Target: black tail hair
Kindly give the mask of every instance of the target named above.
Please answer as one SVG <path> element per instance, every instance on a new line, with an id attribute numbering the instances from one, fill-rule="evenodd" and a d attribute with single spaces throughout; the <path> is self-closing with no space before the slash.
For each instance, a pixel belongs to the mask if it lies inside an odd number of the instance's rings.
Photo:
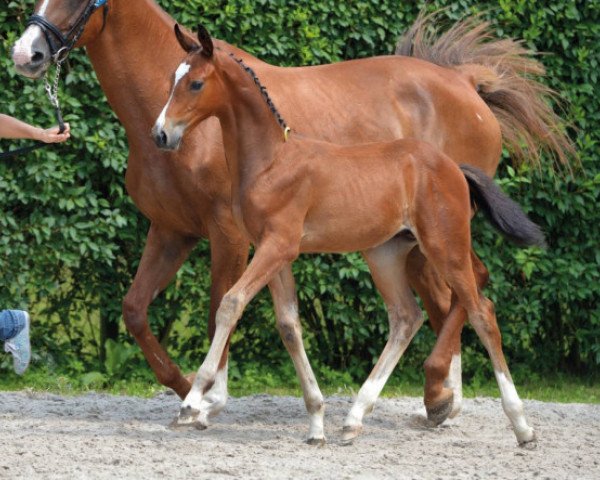
<path id="1" fill-rule="evenodd" d="M 545 240 L 544 235 L 540 227 L 529 219 L 518 204 L 508 197 L 492 179 L 479 169 L 469 165 L 461 165 L 460 168 L 468 183 L 472 201 L 484 214 L 493 226 L 514 243 L 520 246 L 538 246 L 543 248 L 547 246 Z"/>

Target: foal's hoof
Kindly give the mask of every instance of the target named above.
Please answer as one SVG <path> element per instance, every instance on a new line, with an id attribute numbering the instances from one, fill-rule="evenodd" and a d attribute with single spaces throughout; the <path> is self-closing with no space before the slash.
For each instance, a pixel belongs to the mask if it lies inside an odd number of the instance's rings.
<path id="1" fill-rule="evenodd" d="M 308 445 L 321 447 L 325 445 L 326 441 L 324 437 L 320 438 L 309 438 L 305 441 Z"/>
<path id="2" fill-rule="evenodd" d="M 531 429 L 531 430 L 522 436 L 526 438 L 519 439 L 519 447 L 520 447 L 527 450 L 533 450 L 537 448 L 537 438 L 533 429 Z"/>
<path id="3" fill-rule="evenodd" d="M 169 425 L 173 429 L 188 429 L 193 428 L 199 430 L 205 430 L 208 426 L 208 422 L 206 418 L 204 418 L 200 411 L 189 406 L 181 408 L 178 417 Z"/>
<path id="4" fill-rule="evenodd" d="M 448 418 L 452 412 L 453 406 L 453 393 L 446 399 L 442 400 L 442 401 L 430 406 L 426 406 L 427 417 L 429 421 L 433 426 L 437 426 L 444 422 Z"/>
<path id="5" fill-rule="evenodd" d="M 347 425 L 343 427 L 342 434 L 342 445 L 349 445 L 353 443 L 354 439 L 358 437 L 361 433 L 363 428 L 362 425 L 353 426 L 351 425 Z"/>

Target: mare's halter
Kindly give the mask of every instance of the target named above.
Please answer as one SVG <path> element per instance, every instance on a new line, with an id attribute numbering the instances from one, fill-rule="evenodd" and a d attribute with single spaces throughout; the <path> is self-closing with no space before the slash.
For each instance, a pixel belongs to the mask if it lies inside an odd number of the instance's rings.
<path id="1" fill-rule="evenodd" d="M 27 26 L 34 25 L 38 26 L 44 34 L 54 63 L 58 65 L 64 61 L 81 36 L 90 18 L 96 10 L 104 6 L 104 15 L 106 21 L 107 9 L 107 0 L 89 0 L 89 3 L 79 18 L 73 25 L 69 31 L 64 35 L 58 27 L 43 16 L 34 13 L 27 21 Z"/>
<path id="2" fill-rule="evenodd" d="M 47 95 L 55 110 L 56 117 L 59 127 L 59 133 L 65 132 L 65 126 L 58 98 L 58 90 L 61 68 L 63 63 L 83 33 L 84 29 L 93 13 L 99 8 L 104 7 L 104 21 L 105 23 L 108 11 L 107 0 L 90 0 L 82 14 L 69 31 L 65 34 L 54 24 L 41 15 L 33 14 L 27 21 L 27 26 L 34 25 L 38 26 L 44 34 L 53 62 L 56 66 L 56 72 L 53 84 L 51 85 L 47 77 L 47 70 L 44 76 L 44 84 Z M 36 149 L 51 145 L 41 142 L 37 142 L 32 145 L 7 152 L 0 152 L 0 159 L 9 158 L 18 155 L 27 153 Z"/>

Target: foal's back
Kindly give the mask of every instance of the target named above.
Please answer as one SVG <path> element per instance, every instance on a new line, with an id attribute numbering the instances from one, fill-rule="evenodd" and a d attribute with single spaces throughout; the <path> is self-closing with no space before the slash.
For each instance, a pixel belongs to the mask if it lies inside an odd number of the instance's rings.
<path id="1" fill-rule="evenodd" d="M 400 139 L 395 141 L 347 146 L 294 136 L 276 161 L 278 181 L 272 190 L 278 194 L 273 200 L 280 204 L 293 198 L 295 209 L 300 204 L 305 212 L 300 250 L 304 252 L 345 252 L 365 250 L 381 244 L 405 229 L 412 229 L 417 218 L 417 205 L 429 207 L 428 203 L 434 201 L 450 201 L 449 198 L 457 197 L 455 202 L 469 212 L 467 185 L 463 175 L 457 165 L 447 156 L 427 143 L 413 139 Z M 275 175 L 269 174 L 271 180 Z"/>

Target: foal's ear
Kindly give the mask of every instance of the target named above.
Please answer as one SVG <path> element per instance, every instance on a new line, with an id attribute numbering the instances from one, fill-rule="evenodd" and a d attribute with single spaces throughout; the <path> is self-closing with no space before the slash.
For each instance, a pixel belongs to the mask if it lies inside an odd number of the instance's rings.
<path id="1" fill-rule="evenodd" d="M 214 48 L 212 40 L 210 35 L 207 29 L 203 25 L 199 24 L 198 27 L 198 39 L 202 47 L 202 54 L 208 58 L 212 57 Z"/>
<path id="2" fill-rule="evenodd" d="M 174 28 L 176 37 L 184 51 L 188 53 L 194 52 L 200 50 L 200 45 L 190 36 L 182 31 L 179 25 L 175 24 Z"/>

